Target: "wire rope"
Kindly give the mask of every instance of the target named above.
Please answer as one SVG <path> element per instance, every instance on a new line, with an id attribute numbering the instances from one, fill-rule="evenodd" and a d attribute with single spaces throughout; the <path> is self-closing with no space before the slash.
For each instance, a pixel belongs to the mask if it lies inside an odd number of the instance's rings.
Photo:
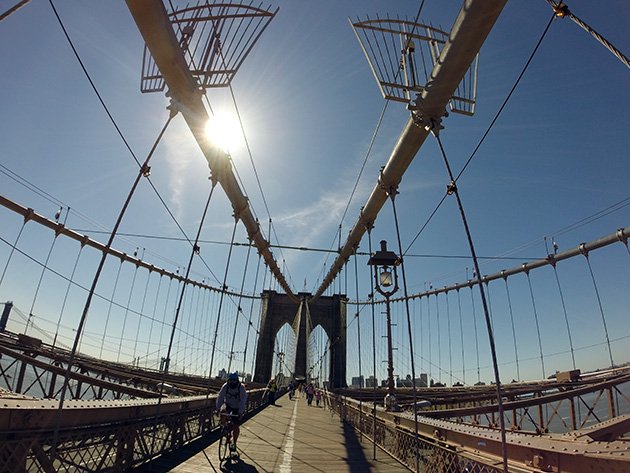
<path id="1" fill-rule="evenodd" d="M 606 320 L 598 287 L 595 278 L 591 263 L 587 252 L 585 250 L 583 253 L 585 257 L 595 292 L 601 317 L 606 339 L 607 347 L 611 365 L 611 367 L 615 367 L 615 364 L 613 358 L 610 341 Z"/>
<path id="2" fill-rule="evenodd" d="M 553 8 L 555 17 L 562 18 L 568 17 L 597 40 L 601 44 L 623 63 L 626 67 L 630 68 L 630 59 L 626 56 L 604 37 L 578 17 L 573 14 L 565 3 L 561 1 L 557 3 L 552 0 L 546 0 Z"/>
<path id="3" fill-rule="evenodd" d="M 413 409 L 414 415 L 414 422 L 415 438 L 418 438 L 418 416 L 417 395 L 416 376 L 412 330 L 406 274 L 404 260 L 402 257 L 402 247 L 399 224 L 395 200 L 397 192 L 395 189 L 390 189 L 390 197 L 392 205 L 399 255 L 399 261 L 401 269 L 403 285 L 403 290 L 405 297 L 405 305 L 411 366 L 412 376 L 412 387 L 414 407 Z M 415 463 L 416 471 L 420 471 L 419 468 L 420 457 L 419 448 L 419 442 L 414 442 L 415 449 Z M 439 320 L 438 322 L 438 341 L 439 339 Z"/>
<path id="4" fill-rule="evenodd" d="M 497 401 L 500 419 L 501 441 L 501 448 L 504 473 L 508 473 L 508 461 L 503 400 L 499 370 L 493 331 L 485 292 L 481 283 L 478 286 L 485 319 L 492 360 L 496 389 Z M 435 137 L 451 183 L 448 187 L 448 193 L 454 194 L 470 249 L 476 275 L 479 281 L 481 282 L 480 270 L 472 237 L 461 199 L 448 159 L 437 130 L 433 127 L 432 132 Z"/>
<path id="5" fill-rule="evenodd" d="M 529 290 L 530 297 L 532 304 L 533 312 L 537 334 L 537 336 L 542 373 L 542 379 L 546 379 L 546 371 L 544 361 L 544 357 L 541 337 L 539 320 L 538 313 L 533 292 L 529 271 L 525 271 L 527 279 Z"/>
<path id="6" fill-rule="evenodd" d="M 217 313 L 217 321 L 214 334 L 212 346 L 212 353 L 209 368 L 209 379 L 213 378 L 212 377 L 212 372 L 214 361 L 215 355 L 216 341 L 218 333 L 224 296 L 224 292 L 222 292 L 220 297 L 218 310 Z M 231 245 L 229 250 L 225 268 L 224 276 L 223 281 L 223 286 L 225 289 L 225 286 L 229 269 L 233 246 Z M 238 222 L 238 219 L 235 215 L 235 220 L 233 228 L 231 240 L 233 241 L 234 239 Z"/>
<path id="7" fill-rule="evenodd" d="M 514 317 L 509 286 L 507 282 L 507 276 L 503 277 L 505 284 L 507 299 L 510 316 L 510 318 L 514 347 L 517 377 L 518 382 L 521 380 L 519 359 L 518 352 L 518 347 L 515 326 Z"/>

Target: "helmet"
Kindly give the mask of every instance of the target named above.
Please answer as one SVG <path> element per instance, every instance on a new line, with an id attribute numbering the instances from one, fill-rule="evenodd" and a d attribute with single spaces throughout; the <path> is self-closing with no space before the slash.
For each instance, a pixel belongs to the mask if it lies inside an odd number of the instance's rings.
<path id="1" fill-rule="evenodd" d="M 239 377 L 237 372 L 233 372 L 228 375 L 228 380 L 231 381 L 238 381 Z"/>

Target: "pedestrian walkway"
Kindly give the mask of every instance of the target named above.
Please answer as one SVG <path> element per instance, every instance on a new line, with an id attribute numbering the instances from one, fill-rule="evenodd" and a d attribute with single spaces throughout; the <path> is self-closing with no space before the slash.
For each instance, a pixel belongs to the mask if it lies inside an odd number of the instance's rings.
<path id="1" fill-rule="evenodd" d="M 290 400 L 285 396 L 277 401 L 277 406 L 270 406 L 243 424 L 238 444 L 240 461 L 232 465 L 220 465 L 218 457 L 217 444 L 213 444 L 168 471 L 179 473 L 196 473 L 217 471 L 228 471 L 249 473 L 260 472 L 298 473 L 319 472 L 331 473 L 342 472 L 360 473 L 403 472 L 409 471 L 383 452 L 377 450 L 377 460 L 372 460 L 373 454 L 372 443 L 365 439 L 360 439 L 353 429 L 345 425 L 326 408 L 307 405 L 304 394 L 301 398 Z"/>

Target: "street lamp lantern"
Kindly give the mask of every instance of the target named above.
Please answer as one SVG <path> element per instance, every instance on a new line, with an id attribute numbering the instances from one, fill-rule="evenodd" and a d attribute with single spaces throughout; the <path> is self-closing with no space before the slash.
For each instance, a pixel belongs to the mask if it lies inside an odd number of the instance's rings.
<path id="1" fill-rule="evenodd" d="M 383 239 L 380 243 L 381 249 L 371 256 L 367 264 L 374 267 L 375 288 L 378 292 L 385 297 L 386 303 L 387 334 L 388 346 L 388 366 L 387 395 L 385 396 L 384 403 L 386 410 L 391 411 L 399 410 L 396 399 L 393 369 L 393 355 L 391 325 L 390 298 L 398 289 L 398 280 L 396 267 L 400 260 L 398 256 L 393 252 L 387 250 L 387 242 Z M 392 288 L 387 290 L 383 288 Z"/>

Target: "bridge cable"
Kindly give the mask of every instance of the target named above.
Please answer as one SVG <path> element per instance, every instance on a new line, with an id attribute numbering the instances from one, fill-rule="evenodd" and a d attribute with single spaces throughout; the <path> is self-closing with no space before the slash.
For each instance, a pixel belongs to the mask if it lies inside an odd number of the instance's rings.
<path id="1" fill-rule="evenodd" d="M 386 100 L 374 130 L 361 167 L 346 206 L 343 213 L 339 226 L 341 228 L 359 183 L 367 162 L 371 153 L 372 149 L 381 127 L 383 119 L 389 104 L 389 100 Z M 414 20 L 414 25 L 409 36 L 413 36 L 418 21 L 424 6 L 426 0 L 422 0 Z M 395 72 L 393 82 L 396 82 L 401 69 L 400 68 Z M 316 279 L 317 281 L 324 274 L 322 269 Z M 332 246 L 334 243 L 334 237 L 330 247 L 332 250 Z M 425 67 L 425 76 L 427 75 L 426 66 Z M 422 48 L 420 48 L 421 53 L 422 55 Z M 424 56 L 423 58 L 423 65 L 424 63 Z M 328 259 L 326 256 L 326 263 Z"/>
<path id="2" fill-rule="evenodd" d="M 533 59 L 555 18 L 555 14 L 553 14 L 534 48 L 522 70 L 496 114 L 480 140 L 458 174 L 453 180 L 456 184 L 459 180 L 474 157 L 496 122 L 504 109 Z"/>
<path id="3" fill-rule="evenodd" d="M 14 241 L 11 245 L 11 249 L 3 270 L 2 274 L 0 277 L 0 287 L 1 287 L 8 268 L 12 259 L 14 253 L 17 248 L 17 245 L 19 241 L 26 224 L 29 221 L 25 218 L 21 226 L 19 231 Z"/>
<path id="4" fill-rule="evenodd" d="M 239 316 L 242 312 L 241 306 L 242 296 L 241 294 L 238 299 L 237 313 L 236 314 L 230 350 L 230 356 L 228 364 L 228 373 L 232 372 L 231 371 L 231 367 L 233 358 L 234 350 L 234 346 L 238 324 Z M 248 246 L 245 265 L 241 285 L 240 293 L 242 294 L 244 287 L 245 283 L 251 250 L 251 246 Z"/>
<path id="5" fill-rule="evenodd" d="M 255 363 L 257 356 L 258 342 L 259 336 L 254 337 L 254 346 L 253 351 L 254 355 L 252 357 L 252 369 L 251 367 L 252 376 L 253 378 L 254 374 Z M 261 301 L 259 308 L 259 312 L 258 323 L 256 331 L 256 334 L 259 335 L 261 326 L 263 305 Z M 268 272 L 263 270 L 263 280 L 261 286 L 264 292 L 267 276 Z"/>
<path id="6" fill-rule="evenodd" d="M 133 159 L 145 174 L 148 182 L 166 211 L 180 231 L 192 246 L 193 242 L 187 237 L 186 233 L 165 201 L 149 177 L 150 171 L 150 167 L 148 167 L 148 159 L 142 166 L 135 154 L 103 99 L 77 51 L 54 5 L 53 0 L 48 1 L 58 22 L 79 64 L 98 99 L 114 127 Z M 202 257 L 200 259 L 218 283 L 219 280 Z M 176 108 L 172 106 L 169 121 L 177 112 Z M 159 140 L 165 130 L 166 125 L 160 136 Z M 156 143 L 151 153 L 156 148 Z"/>
<path id="7" fill-rule="evenodd" d="M 437 141 L 450 181 L 447 194 L 454 194 L 456 199 L 462 221 L 472 256 L 476 274 L 479 281 L 479 290 L 484 313 L 492 358 L 496 386 L 498 407 L 500 419 L 501 439 L 501 448 L 504 473 L 508 473 L 508 460 L 504 414 L 501 383 L 493 331 L 486 299 L 485 292 L 481 283 L 480 271 L 475 249 L 463 206 L 452 171 L 439 135 L 439 130 L 434 126 L 431 130 Z"/>
<path id="8" fill-rule="evenodd" d="M 609 335 L 600 295 L 591 264 L 588 253 L 584 246 L 581 246 L 582 253 L 584 256 L 588 266 L 589 271 L 593 284 L 594 289 L 595 291 L 599 309 L 601 315 L 603 327 L 605 332 L 606 342 L 610 359 L 611 367 L 615 366 L 612 353 Z"/>
<path id="9" fill-rule="evenodd" d="M 589 33 L 599 42 L 622 62 L 626 67 L 630 68 L 630 59 L 627 57 L 611 43 L 586 23 L 572 13 L 564 2 L 560 1 L 557 3 L 552 0 L 546 0 L 550 4 L 554 11 L 554 15 L 559 18 L 563 18 L 568 17 L 584 30 Z"/>
<path id="10" fill-rule="evenodd" d="M 395 198 L 398 193 L 397 189 L 392 187 L 389 192 L 390 199 L 391 199 L 397 239 L 399 254 L 399 262 L 401 269 L 403 285 L 403 289 L 405 297 L 405 303 L 409 344 L 412 378 L 413 400 L 415 439 L 414 443 L 415 449 L 415 453 L 416 471 L 419 471 L 419 451 L 418 414 L 416 376 L 412 329 L 408 293 L 407 281 L 404 260 L 402 256 L 402 247 L 399 224 L 396 207 Z M 439 341 L 439 319 L 438 321 L 438 343 Z"/>
<path id="11" fill-rule="evenodd" d="M 441 379 L 442 374 L 441 353 L 441 347 L 440 324 L 440 318 L 441 320 L 439 309 L 439 296 L 437 293 L 435 298 L 436 302 L 436 314 L 437 336 L 438 362 L 437 365 L 440 369 L 438 373 L 438 382 L 442 385 L 442 377 Z"/>
<path id="12" fill-rule="evenodd" d="M 555 14 L 553 14 L 530 56 L 518 77 L 487 129 L 462 168 L 454 180 L 455 184 L 458 181 L 474 157 L 501 114 L 511 97 L 528 67 L 547 33 L 555 17 Z M 405 255 L 413 245 L 417 239 L 423 232 L 444 202 L 449 194 L 445 194 L 436 206 L 402 255 Z"/>
<path id="13" fill-rule="evenodd" d="M 362 358 L 361 341 L 361 330 L 359 316 L 359 308 L 357 305 L 355 317 L 357 318 L 357 331 L 358 353 L 358 360 L 359 382 L 360 388 L 365 388 L 365 383 L 363 382 L 362 367 L 361 356 Z M 356 248 L 355 247 L 354 258 L 354 265 L 355 289 L 357 300 L 359 297 L 359 290 L 358 267 L 357 261 Z M 363 422 L 362 395 L 359 400 L 359 423 L 362 428 Z"/>
<path id="14" fill-rule="evenodd" d="M 249 336 L 252 327 L 252 321 L 251 323 L 253 313 L 254 299 L 251 299 L 246 336 L 244 348 L 243 363 L 242 368 L 242 372 L 245 373 L 246 369 L 246 361 L 248 344 Z M 253 292 L 255 295 L 258 281 L 260 265 L 261 261 L 261 255 L 259 254 L 254 281 L 254 285 Z M 253 356 L 255 358 L 255 352 Z M 251 373 L 253 375 L 253 369 Z"/>
<path id="15" fill-rule="evenodd" d="M 198 240 L 200 236 L 207 213 L 208 208 L 216 186 L 217 180 L 215 179 L 211 179 L 211 187 L 208 198 L 206 202 L 198 228 L 197 233 L 186 270 L 186 274 L 182 282 L 177 305 L 175 312 L 166 355 L 164 362 L 163 370 L 161 372 L 160 394 L 158 404 L 161 404 L 165 378 L 168 373 L 171 360 L 171 354 L 175 331 L 180 313 L 182 304 L 186 290 L 188 276 L 190 273 L 195 254 L 199 254 Z M 223 296 L 223 292 L 220 294 Z"/>
<path id="16" fill-rule="evenodd" d="M 376 449 L 377 443 L 376 439 L 377 431 L 376 427 L 377 423 L 376 413 L 377 411 L 377 405 L 376 401 L 377 397 L 377 391 L 378 379 L 376 367 L 376 341 L 375 334 L 376 330 L 375 319 L 375 302 L 374 293 L 375 289 L 374 284 L 375 277 L 374 274 L 375 268 L 370 264 L 370 291 L 369 298 L 371 302 L 372 336 L 373 358 L 374 387 L 373 400 L 373 423 L 372 427 L 373 437 L 373 460 L 376 460 Z M 368 250 L 371 256 L 372 254 L 372 247 L 371 232 L 373 228 L 373 222 L 368 222 L 366 225 L 366 229 L 368 236 Z"/>
<path id="17" fill-rule="evenodd" d="M 144 313 L 144 309 L 149 285 L 152 272 L 148 272 L 147 278 L 140 310 L 140 313 Z M 140 330 L 142 319 L 142 317 L 138 317 L 138 325 L 135 339 L 134 343 L 133 356 L 135 362 L 137 352 L 138 340 L 140 337 Z M 137 367 L 139 367 L 139 361 L 141 357 L 138 355 Z"/>
<path id="18" fill-rule="evenodd" d="M 158 282 L 158 286 L 156 292 L 155 300 L 153 308 L 152 315 L 153 319 L 155 319 L 157 309 L 158 301 L 160 296 L 163 279 L 163 275 L 161 273 Z M 147 345 L 147 348 L 145 356 L 145 367 L 149 366 L 148 365 L 149 354 L 151 347 L 152 334 L 154 327 L 154 321 L 152 321 L 150 327 Z"/>
<path id="19" fill-rule="evenodd" d="M 430 294 L 427 298 L 427 307 L 428 337 L 428 376 L 428 386 L 432 386 L 432 367 L 434 366 L 432 362 L 432 341 L 431 318 Z"/>
<path id="20" fill-rule="evenodd" d="M 118 350 L 116 362 L 120 362 L 120 352 L 122 348 L 122 344 L 123 342 L 128 315 L 134 290 L 136 280 L 139 267 L 140 266 L 136 265 L 133 275 L 131 285 L 129 290 L 129 294 L 126 306 L 125 305 L 125 310 L 122 327 L 121 334 L 120 342 Z M 134 257 L 137 252 L 137 249 L 134 253 Z"/>
<path id="21" fill-rule="evenodd" d="M 271 222 L 271 215 L 256 166 L 253 157 L 250 145 L 246 135 L 242 119 L 231 82 L 229 81 L 228 86 L 234 106 L 246 147 L 248 155 L 254 174 L 262 199 L 265 208 L 268 216 Z M 219 41 L 218 47 L 218 51 L 225 68 L 226 66 L 225 57 Z M 280 241 L 274 226 L 271 224 L 271 229 L 273 230 L 273 234 L 278 242 Z M 290 273 L 288 271 L 287 275 L 290 282 L 293 283 Z M 285 259 L 282 253 L 282 249 L 280 249 L 281 256 Z M 269 240 L 271 240 L 271 233 L 269 233 Z"/>
<path id="22" fill-rule="evenodd" d="M 216 345 L 216 341 L 218 333 L 224 296 L 224 292 L 222 292 L 219 301 L 219 305 L 217 313 L 217 321 L 213 338 L 211 358 L 209 368 L 209 380 L 213 379 L 212 378 L 212 372 L 214 361 Z M 229 250 L 224 274 L 223 283 L 222 287 L 225 288 L 232 254 L 233 245 L 231 245 Z M 238 215 L 235 215 L 231 241 L 233 241 L 235 236 L 237 225 L 239 220 Z"/>
<path id="23" fill-rule="evenodd" d="M 42 266 L 42 270 L 38 281 L 31 305 L 26 325 L 24 331 L 24 335 L 28 334 L 27 333 L 29 324 L 33 316 L 33 312 L 45 273 L 48 268 L 48 264 L 59 235 L 56 231 L 49 249 L 45 260 Z"/>
<path id="24" fill-rule="evenodd" d="M 466 370 L 465 367 L 465 351 L 464 346 L 465 348 L 464 338 L 463 323 L 461 303 L 460 291 L 461 290 L 457 289 L 458 309 L 459 316 L 460 332 L 461 345 L 462 367 L 462 376 L 463 384 L 466 384 L 465 377 Z"/>
<path id="25" fill-rule="evenodd" d="M 141 164 L 137 176 L 120 211 L 102 255 L 90 288 L 79 323 L 73 345 L 71 351 L 68 365 L 65 373 L 57 412 L 53 438 L 53 443 L 50 452 L 50 458 L 55 459 L 58 438 L 64 401 L 69 382 L 69 378 L 80 339 L 87 317 L 91 302 L 108 254 L 125 213 L 142 177 L 146 177 L 149 169 L 149 163 L 157 147 L 174 116 L 172 110 L 168 118 L 148 154 L 143 164 Z M 65 33 L 65 30 L 51 0 L 49 1 Z M 66 32 L 66 37 L 69 39 Z"/>
<path id="26" fill-rule="evenodd" d="M 57 323 L 53 340 L 52 347 L 54 349 L 58 335 L 60 326 L 69 294 L 74 278 L 75 273 L 81 256 L 85 245 L 81 245 L 73 266 L 66 290 L 64 296 L 59 316 Z"/>
<path id="27" fill-rule="evenodd" d="M 513 311 L 509 286 L 507 282 L 507 276 L 504 276 L 505 287 L 506 289 L 507 299 L 510 316 L 511 325 L 513 338 L 515 357 L 517 376 L 517 380 L 521 382 L 520 370 L 520 366 L 518 353 L 517 340 L 515 328 L 514 318 Z"/>
<path id="28" fill-rule="evenodd" d="M 5 19 L 30 2 L 30 0 L 20 0 L 18 3 L 11 7 L 1 14 L 0 15 L 0 21 L 4 20 Z"/>
<path id="29" fill-rule="evenodd" d="M 568 338 L 570 347 L 572 361 L 572 365 L 574 370 L 576 369 L 576 362 L 575 358 L 573 342 L 572 337 L 571 330 L 568 318 L 568 314 L 564 296 L 562 288 L 560 282 L 558 274 L 557 267 L 556 263 L 554 258 L 551 264 L 553 269 L 555 278 L 557 285 L 562 306 L 565 322 L 567 329 Z"/>
<path id="30" fill-rule="evenodd" d="M 447 319 L 448 342 L 449 364 L 449 374 L 450 376 L 449 381 L 449 385 L 452 386 L 453 384 L 453 377 L 452 354 L 452 345 L 451 322 L 451 318 L 449 300 L 448 295 L 448 291 L 445 294 L 446 301 Z"/>
<path id="31" fill-rule="evenodd" d="M 99 358 L 102 359 L 104 345 L 106 336 L 108 332 L 108 328 L 109 324 L 112 307 L 114 303 L 114 299 L 119 280 L 122 267 L 124 261 L 121 259 L 118 267 L 110 299 L 107 312 L 100 349 Z"/>
<path id="32" fill-rule="evenodd" d="M 540 330 L 539 319 L 532 287 L 531 280 L 529 274 L 529 270 L 524 270 L 527 278 L 530 296 L 532 303 L 533 311 L 537 333 L 537 339 L 538 341 L 540 358 L 542 371 L 542 379 L 546 379 L 546 372 L 545 368 L 543 350 Z"/>

